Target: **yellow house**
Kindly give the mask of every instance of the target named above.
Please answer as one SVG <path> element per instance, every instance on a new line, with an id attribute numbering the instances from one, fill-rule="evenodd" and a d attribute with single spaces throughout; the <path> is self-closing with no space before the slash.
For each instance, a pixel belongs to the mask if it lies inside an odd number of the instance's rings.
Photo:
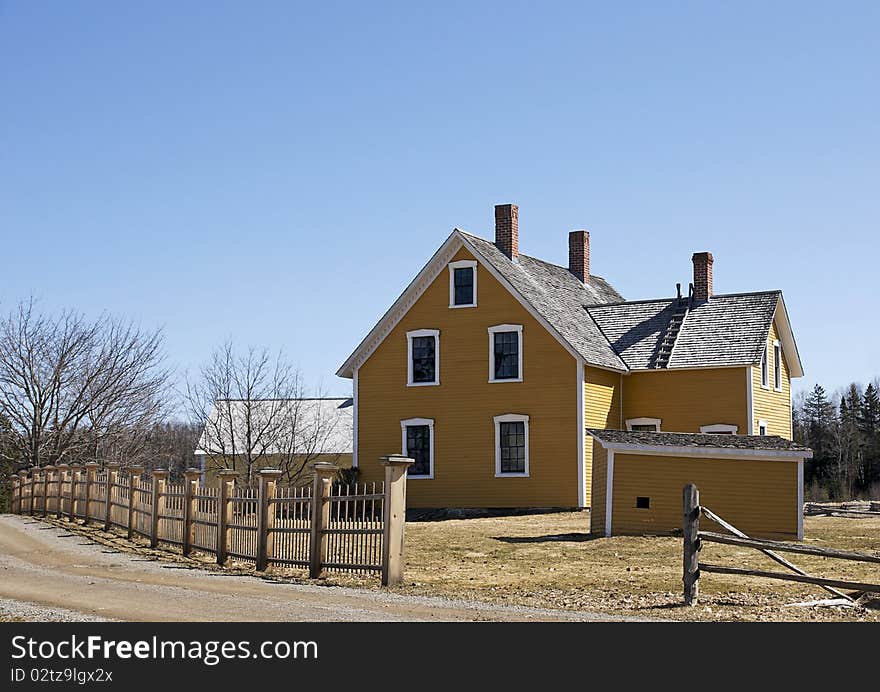
<path id="1" fill-rule="evenodd" d="M 381 456 L 399 452 L 416 459 L 408 475 L 408 506 L 418 508 L 595 507 L 596 479 L 595 448 L 602 448 L 586 430 L 701 434 L 709 438 L 733 434 L 742 445 L 760 448 L 757 436 L 774 437 L 784 446 L 791 437 L 790 379 L 803 373 L 781 291 L 714 296 L 711 253 L 693 255 L 694 279 L 688 295 L 649 301 L 627 301 L 604 279 L 590 272 L 590 236 L 586 230 L 569 233 L 569 267 L 561 267 L 518 252 L 518 209 L 514 204 L 495 207 L 495 242 L 455 229 L 336 373 L 353 380 L 354 408 L 353 462 L 362 481 L 382 478 Z M 797 501 L 796 477 L 784 491 Z"/>

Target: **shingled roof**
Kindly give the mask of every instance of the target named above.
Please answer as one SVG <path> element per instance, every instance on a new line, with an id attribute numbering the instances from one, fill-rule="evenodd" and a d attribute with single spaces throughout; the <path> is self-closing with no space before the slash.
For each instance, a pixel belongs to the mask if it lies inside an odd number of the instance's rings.
<path id="1" fill-rule="evenodd" d="M 615 446 L 624 445 L 638 445 L 644 447 L 699 448 L 724 449 L 803 453 L 804 456 L 812 456 L 810 448 L 778 436 L 736 435 L 726 434 L 680 433 L 622 431 L 601 429 L 587 429 L 586 432 L 605 445 Z"/>
<path id="2" fill-rule="evenodd" d="M 697 301 L 692 304 L 677 335 L 668 368 L 719 367 L 757 364 L 760 360 L 761 354 L 781 294 L 780 290 L 760 292 L 712 296 L 708 301 Z M 655 367 L 656 356 L 678 301 L 673 298 L 650 301 L 625 302 L 601 306 L 592 306 L 587 309 L 615 350 L 630 369 L 651 369 Z"/>

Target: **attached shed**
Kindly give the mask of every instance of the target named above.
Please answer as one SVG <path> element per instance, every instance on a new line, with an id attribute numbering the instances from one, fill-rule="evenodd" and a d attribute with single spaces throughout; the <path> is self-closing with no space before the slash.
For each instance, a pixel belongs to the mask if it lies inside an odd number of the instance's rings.
<path id="1" fill-rule="evenodd" d="M 777 436 L 635 432 L 589 429 L 587 433 L 593 438 L 593 473 L 591 513 L 591 532 L 606 536 L 625 535 L 668 534 L 682 527 L 682 488 L 690 482 L 699 487 L 701 503 L 752 537 L 803 539 L 803 460 L 813 456 L 809 449 Z"/>

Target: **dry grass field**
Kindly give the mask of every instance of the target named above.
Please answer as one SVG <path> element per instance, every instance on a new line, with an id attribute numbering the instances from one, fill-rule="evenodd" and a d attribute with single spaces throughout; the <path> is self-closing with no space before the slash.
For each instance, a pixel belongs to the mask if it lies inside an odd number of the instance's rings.
<path id="1" fill-rule="evenodd" d="M 691 620 L 855 620 L 880 621 L 880 601 L 872 601 L 863 608 L 795 607 L 793 603 L 832 597 L 819 587 L 773 580 L 704 574 L 700 580 L 701 598 L 697 607 L 683 607 L 681 593 L 682 559 L 681 538 L 669 537 L 628 537 L 594 538 L 587 533 L 589 518 L 587 513 L 565 513 L 414 523 L 406 524 L 407 579 L 400 591 L 416 594 L 445 595 L 514 604 Z M 806 517 L 804 542 L 880 555 L 880 518 Z M 789 554 L 785 557 L 813 575 L 880 584 L 880 565 Z M 786 570 L 755 550 L 705 543 L 701 556 L 703 562 L 778 571 Z"/>

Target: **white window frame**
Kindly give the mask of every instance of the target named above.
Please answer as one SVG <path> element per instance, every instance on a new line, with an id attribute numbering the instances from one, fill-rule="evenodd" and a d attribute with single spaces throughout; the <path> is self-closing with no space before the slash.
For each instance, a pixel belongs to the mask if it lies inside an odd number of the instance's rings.
<path id="1" fill-rule="evenodd" d="M 477 307 L 477 262 L 474 260 L 461 260 L 449 263 L 449 306 L 451 309 Z M 468 304 L 455 304 L 455 285 L 454 283 L 455 269 L 471 268 L 473 275 L 473 302 Z"/>
<path id="2" fill-rule="evenodd" d="M 401 419 L 402 449 L 402 456 L 408 456 L 407 443 L 407 427 L 414 426 L 427 426 L 429 429 L 429 473 L 426 475 L 413 475 L 407 471 L 407 478 L 410 480 L 424 479 L 429 480 L 434 478 L 434 419 L 422 418 Z"/>
<path id="3" fill-rule="evenodd" d="M 661 427 L 662 419 L 645 417 L 638 417 L 640 418 L 626 419 L 626 427 L 627 431 L 632 431 L 633 426 L 640 425 L 655 425 L 655 432 L 661 432 Z"/>
<path id="4" fill-rule="evenodd" d="M 765 389 L 769 389 L 769 360 L 768 345 L 765 341 L 762 359 L 760 366 L 761 370 L 761 387 Z"/>
<path id="5" fill-rule="evenodd" d="M 407 332 L 407 386 L 415 387 L 426 386 L 436 386 L 440 384 L 440 331 L 436 329 L 420 329 Z M 431 382 L 413 382 L 413 356 L 412 352 L 413 346 L 413 339 L 419 337 L 427 337 L 431 336 L 435 338 L 435 381 Z"/>
<path id="6" fill-rule="evenodd" d="M 777 393 L 782 391 L 782 365 L 781 361 L 782 357 L 782 352 L 780 340 L 774 340 L 773 345 L 774 364 L 773 379 L 774 389 Z"/>
<path id="7" fill-rule="evenodd" d="M 502 324 L 488 327 L 489 369 L 489 383 L 498 383 L 519 382 L 523 382 L 523 326 L 515 324 Z M 518 335 L 518 378 L 504 378 L 496 379 L 494 367 L 494 342 L 495 334 L 501 332 L 516 332 Z"/>
<path id="8" fill-rule="evenodd" d="M 711 424 L 711 425 L 700 426 L 700 433 L 705 434 L 738 434 L 738 426 L 729 424 Z"/>
<path id="9" fill-rule="evenodd" d="M 522 414 L 503 414 L 494 417 L 495 439 L 495 477 L 529 477 L 530 472 L 529 457 L 529 416 Z M 524 472 L 501 472 L 500 424 L 507 422 L 524 422 L 525 448 L 525 453 Z"/>
<path id="10" fill-rule="evenodd" d="M 769 429 L 767 421 L 763 419 L 759 419 L 757 427 L 757 433 L 760 437 L 761 435 L 765 436 L 769 435 Z M 762 426 L 764 429 L 764 433 L 761 433 Z"/>

